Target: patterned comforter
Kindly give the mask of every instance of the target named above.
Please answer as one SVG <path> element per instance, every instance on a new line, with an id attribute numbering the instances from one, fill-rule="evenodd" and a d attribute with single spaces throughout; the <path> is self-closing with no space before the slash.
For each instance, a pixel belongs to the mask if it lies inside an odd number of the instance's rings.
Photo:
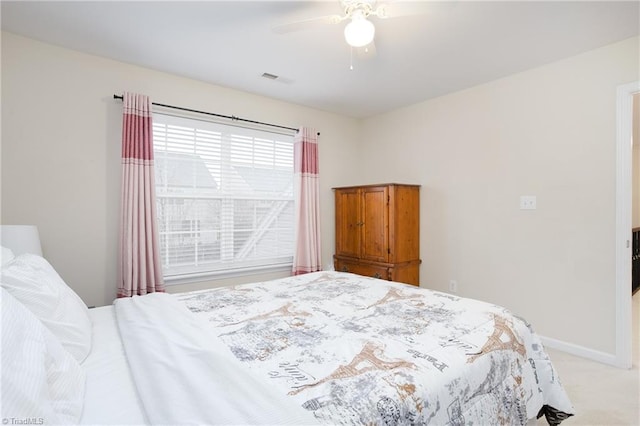
<path id="1" fill-rule="evenodd" d="M 323 424 L 434 424 L 438 425 L 487 424 L 524 425 L 527 420 L 545 414 L 550 424 L 556 424 L 573 413 L 572 406 L 539 339 L 526 322 L 498 306 L 406 285 L 338 272 L 320 272 L 280 280 L 174 295 L 193 313 L 211 326 L 213 332 L 245 367 L 263 377 L 273 391 L 287 395 Z"/>

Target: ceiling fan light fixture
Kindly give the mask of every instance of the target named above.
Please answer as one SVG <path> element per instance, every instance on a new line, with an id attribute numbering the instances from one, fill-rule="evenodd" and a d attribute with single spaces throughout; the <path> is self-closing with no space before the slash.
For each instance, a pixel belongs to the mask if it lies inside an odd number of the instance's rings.
<path id="1" fill-rule="evenodd" d="M 368 45 L 373 41 L 375 33 L 375 26 L 361 14 L 355 13 L 353 16 L 352 21 L 346 25 L 344 32 L 346 42 L 353 47 L 360 47 Z"/>

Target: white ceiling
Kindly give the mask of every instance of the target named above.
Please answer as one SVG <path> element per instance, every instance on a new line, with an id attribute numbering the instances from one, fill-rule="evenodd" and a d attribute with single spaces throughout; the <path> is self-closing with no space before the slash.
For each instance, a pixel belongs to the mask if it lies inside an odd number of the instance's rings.
<path id="1" fill-rule="evenodd" d="M 411 5 L 412 10 L 420 9 L 425 14 L 382 20 L 375 18 L 377 56 L 371 59 L 359 59 L 356 54 L 350 71 L 350 49 L 342 38 L 345 22 L 284 34 L 275 34 L 271 27 L 304 19 L 341 13 L 339 1 L 303 2 L 279 1 L 233 1 L 51 2 L 1 1 L 2 30 L 77 50 L 265 96 L 354 117 L 366 117 L 479 84 L 612 43 L 639 34 L 640 22 L 640 1 L 586 1 L 507 1 L 497 2 L 475 1 L 424 2 L 378 1 L 389 4 L 389 13 L 401 12 Z M 276 80 L 268 80 L 260 76 L 265 72 L 281 76 Z"/>

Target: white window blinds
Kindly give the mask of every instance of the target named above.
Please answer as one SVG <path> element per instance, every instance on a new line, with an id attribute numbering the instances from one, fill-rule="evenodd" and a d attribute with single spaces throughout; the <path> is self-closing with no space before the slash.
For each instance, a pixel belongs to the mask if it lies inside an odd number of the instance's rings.
<path id="1" fill-rule="evenodd" d="M 156 113 L 153 118 L 153 132 L 156 178 L 157 209 L 164 276 L 166 280 L 196 275 L 212 275 L 292 265 L 293 252 L 293 136 Z"/>

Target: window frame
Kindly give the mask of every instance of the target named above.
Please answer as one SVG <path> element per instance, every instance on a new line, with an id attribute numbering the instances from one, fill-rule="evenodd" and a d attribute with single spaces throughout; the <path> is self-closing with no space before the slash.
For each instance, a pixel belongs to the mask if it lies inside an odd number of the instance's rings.
<path id="1" fill-rule="evenodd" d="M 271 264 L 233 267 L 221 269 L 201 270 L 194 269 L 190 272 L 167 274 L 165 267 L 165 260 L 161 251 L 160 255 L 164 280 L 166 285 L 176 285 L 260 274 L 290 272 L 293 265 L 293 258 L 295 248 L 292 244 L 290 255 L 282 256 L 288 259 L 284 262 L 278 262 Z M 168 112 L 155 107 L 152 112 L 153 116 L 152 123 L 156 123 L 156 119 L 158 115 L 169 117 L 169 120 L 162 120 L 161 124 L 165 124 L 172 119 L 183 120 L 189 120 L 197 129 L 196 122 L 206 123 L 203 125 L 223 126 L 227 128 L 238 128 L 240 133 L 248 131 L 253 132 L 262 132 L 287 138 L 286 143 L 290 143 L 291 161 L 291 178 L 292 188 L 294 183 L 293 152 L 295 131 L 276 130 L 259 125 L 240 125 L 236 123 L 231 124 L 218 119 L 206 118 L 189 114 L 179 114 Z M 156 170 L 156 209 L 160 206 L 160 199 L 175 199 L 182 198 L 169 194 L 163 194 L 158 190 L 159 184 Z M 291 227 L 291 236 L 295 245 L 295 218 L 292 218 Z M 154 140 L 154 168 L 158 168 L 158 157 Z M 160 235 L 163 228 L 159 214 L 156 218 Z M 291 200 L 295 207 L 295 191 L 292 191 Z M 231 197 L 227 200 L 235 201 L 243 199 L 241 196 L 237 198 Z M 198 199 L 198 197 L 190 195 L 184 198 Z M 206 199 L 211 197 L 204 196 L 199 199 Z M 277 139 L 282 143 L 282 138 Z M 263 200 L 269 200 L 266 196 Z M 194 219 L 182 219 L 182 221 Z M 272 259 L 278 259 L 278 255 Z M 201 231 L 198 224 L 199 232 Z"/>

